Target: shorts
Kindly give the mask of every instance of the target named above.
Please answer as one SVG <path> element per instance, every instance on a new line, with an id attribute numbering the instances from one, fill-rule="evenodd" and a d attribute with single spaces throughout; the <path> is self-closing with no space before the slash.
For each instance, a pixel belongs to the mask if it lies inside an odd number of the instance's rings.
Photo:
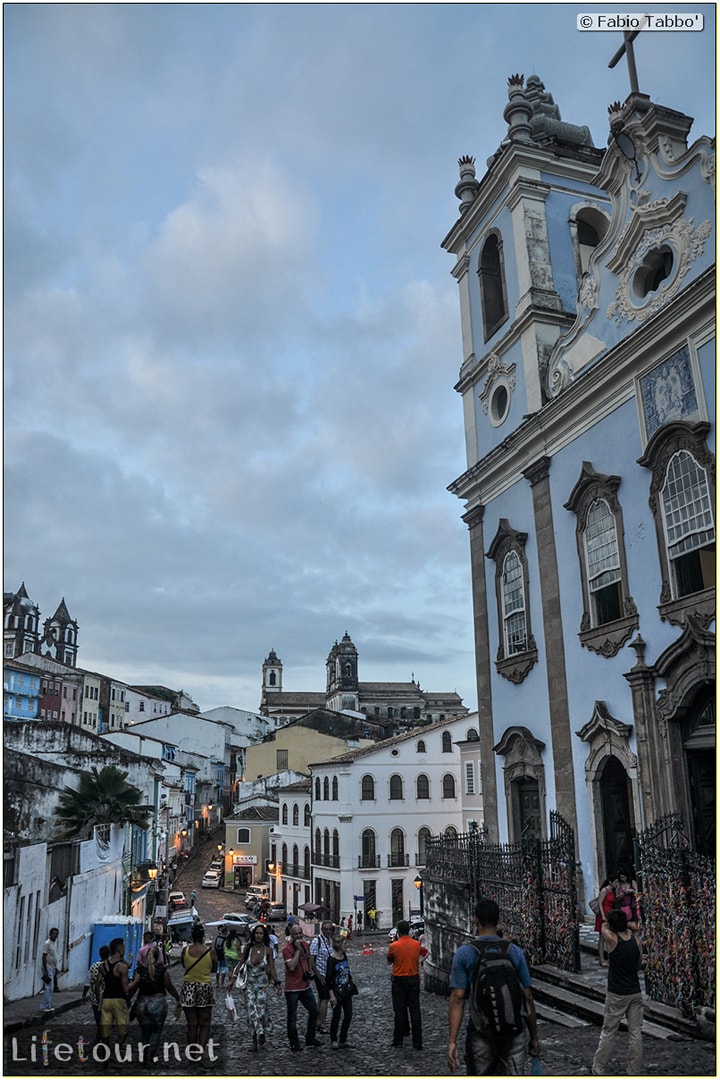
<path id="1" fill-rule="evenodd" d="M 125 998 L 103 998 L 100 1013 L 100 1034 L 103 1039 L 108 1039 L 111 1033 L 114 1024 L 116 1028 L 118 1038 L 126 1037 L 129 1029 L 129 1008 Z"/>
<path id="2" fill-rule="evenodd" d="M 211 982 L 205 983 L 188 981 L 183 983 L 180 990 L 180 1005 L 185 1008 L 190 1008 L 194 1007 L 198 1008 L 211 1007 L 214 1003 L 214 996 Z"/>
<path id="3" fill-rule="evenodd" d="M 218 974 L 227 974 L 228 970 L 228 966 L 226 960 L 223 958 L 218 958 L 217 971 Z"/>
<path id="4" fill-rule="evenodd" d="M 316 975 L 314 980 L 319 1000 L 322 1001 L 329 1000 L 329 991 L 327 987 L 327 982 L 324 976 L 322 980 Z"/>

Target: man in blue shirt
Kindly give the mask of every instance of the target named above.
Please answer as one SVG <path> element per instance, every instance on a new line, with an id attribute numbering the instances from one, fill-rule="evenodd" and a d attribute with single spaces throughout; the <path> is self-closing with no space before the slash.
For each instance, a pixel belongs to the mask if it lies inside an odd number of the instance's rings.
<path id="1" fill-rule="evenodd" d="M 465 1048 L 467 1075 L 515 1075 L 524 1073 L 527 1048 L 525 1031 L 509 1040 L 495 1040 L 490 1033 L 478 1031 L 471 1019 L 468 1024 Z M 469 997 L 478 954 L 471 944 L 460 946 L 454 957 L 450 977 L 448 1067 L 454 1073 L 461 1065 L 457 1041 L 465 1009 L 465 1000 Z M 517 946 L 511 945 L 508 954 L 517 972 L 524 994 L 530 1053 L 538 1057 L 540 1050 L 537 1034 L 537 1023 L 528 966 L 523 951 Z M 475 929 L 476 941 L 501 940 L 497 930 L 499 919 L 499 907 L 495 901 L 484 898 L 479 900 L 471 917 Z"/>

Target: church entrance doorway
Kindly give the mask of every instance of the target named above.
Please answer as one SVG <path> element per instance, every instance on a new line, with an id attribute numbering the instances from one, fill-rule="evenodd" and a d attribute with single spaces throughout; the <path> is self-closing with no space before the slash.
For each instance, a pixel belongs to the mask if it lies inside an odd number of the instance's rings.
<path id="1" fill-rule="evenodd" d="M 530 834 L 540 837 L 542 833 L 540 810 L 540 798 L 538 781 L 533 777 L 525 776 L 516 781 L 520 824 L 520 837 Z"/>
<path id="2" fill-rule="evenodd" d="M 716 802 L 715 795 L 716 773 L 715 750 L 715 707 L 714 696 L 704 695 L 690 711 L 683 725 L 683 743 L 692 840 L 698 854 L 714 857 L 716 837 Z"/>
<path id="3" fill-rule="evenodd" d="M 613 877 L 621 866 L 634 866 L 633 838 L 635 833 L 629 779 L 621 762 L 615 756 L 609 756 L 602 770 L 599 787 L 601 799 L 604 861 L 607 876 Z"/>

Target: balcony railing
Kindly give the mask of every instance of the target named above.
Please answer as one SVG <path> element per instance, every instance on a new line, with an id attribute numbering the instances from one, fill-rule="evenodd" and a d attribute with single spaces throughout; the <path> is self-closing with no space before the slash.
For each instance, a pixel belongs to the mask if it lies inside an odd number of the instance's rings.
<path id="1" fill-rule="evenodd" d="M 313 863 L 320 866 L 334 868 L 339 868 L 340 859 L 339 855 L 333 855 L 326 853 L 316 852 L 313 856 Z"/>
<path id="2" fill-rule="evenodd" d="M 311 880 L 312 875 L 311 873 L 311 869 L 298 865 L 291 864 L 287 867 L 286 874 L 287 877 L 305 880 Z"/>
<path id="3" fill-rule="evenodd" d="M 373 854 L 368 855 L 360 855 L 358 858 L 358 868 L 363 869 L 376 868 L 380 868 L 380 857 Z"/>
<path id="4" fill-rule="evenodd" d="M 405 867 L 409 866 L 409 855 L 403 853 L 393 852 L 387 855 L 387 867 Z"/>

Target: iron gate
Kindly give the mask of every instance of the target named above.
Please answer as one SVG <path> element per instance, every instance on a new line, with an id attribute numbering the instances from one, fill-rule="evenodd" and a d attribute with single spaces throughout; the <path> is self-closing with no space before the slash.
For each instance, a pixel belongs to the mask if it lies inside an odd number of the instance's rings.
<path id="1" fill-rule="evenodd" d="M 501 910 L 502 926 L 505 936 L 521 945 L 531 964 L 549 963 L 568 971 L 580 971 L 579 923 L 577 908 L 575 841 L 573 830 L 557 812 L 550 811 L 550 837 L 546 841 L 528 833 L 518 844 L 489 844 L 480 830 L 454 837 L 434 837 L 427 842 L 425 871 L 423 877 L 426 907 L 437 912 L 445 925 L 452 923 L 462 935 L 468 935 L 467 918 L 478 897 L 485 895 L 495 899 Z M 449 902 L 465 909 L 448 913 L 446 899 L 451 895 L 458 898 Z"/>
<path id="2" fill-rule="evenodd" d="M 705 1005 L 714 1007 L 715 989 L 715 913 L 716 907 L 715 862 L 691 850 L 680 816 L 675 814 L 660 819 L 638 836 L 637 843 L 642 919 L 645 932 L 645 985 L 648 996 L 692 1016 L 697 1008 Z"/>

